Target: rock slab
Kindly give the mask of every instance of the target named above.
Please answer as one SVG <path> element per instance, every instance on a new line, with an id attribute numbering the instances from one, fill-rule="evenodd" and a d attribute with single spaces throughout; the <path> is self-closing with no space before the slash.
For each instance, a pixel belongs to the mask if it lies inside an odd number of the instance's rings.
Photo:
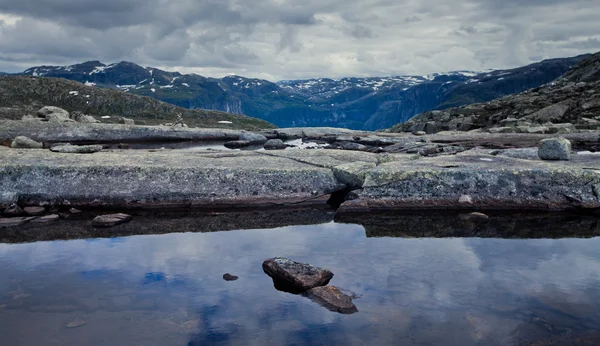
<path id="1" fill-rule="evenodd" d="M 569 160 L 571 151 L 571 142 L 564 138 L 548 138 L 540 141 L 540 145 L 538 151 L 538 155 L 541 159 L 546 160 Z"/>
<path id="2" fill-rule="evenodd" d="M 46 213 L 46 209 L 43 207 L 37 207 L 33 206 L 31 207 L 26 207 L 23 209 L 25 213 L 31 216 L 40 216 L 45 214 Z"/>
<path id="3" fill-rule="evenodd" d="M 53 146 L 50 150 L 54 152 L 65 153 L 93 153 L 101 151 L 103 149 L 102 145 L 72 145 L 68 144 L 64 145 Z"/>
<path id="4" fill-rule="evenodd" d="M 120 224 L 128 222 L 132 220 L 132 216 L 127 214 L 121 213 L 116 214 L 112 214 L 99 216 L 93 219 L 92 226 L 97 227 L 111 227 Z"/>
<path id="5" fill-rule="evenodd" d="M 353 302 L 351 297 L 345 294 L 336 287 L 334 286 L 322 286 L 313 288 L 307 291 L 307 296 L 314 301 L 325 307 L 331 311 L 346 314 L 352 314 L 359 311 Z"/>
<path id="6" fill-rule="evenodd" d="M 329 270 L 316 267 L 306 263 L 298 262 L 282 257 L 275 257 L 264 261 L 262 265 L 264 272 L 272 278 L 277 287 L 278 283 L 282 289 L 292 291 L 303 292 L 316 287 L 325 285 L 330 281 L 334 274 Z"/>

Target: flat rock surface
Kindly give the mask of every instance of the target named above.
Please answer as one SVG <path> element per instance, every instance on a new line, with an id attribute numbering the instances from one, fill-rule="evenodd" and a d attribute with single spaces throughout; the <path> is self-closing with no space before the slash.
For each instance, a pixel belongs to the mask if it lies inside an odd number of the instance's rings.
<path id="1" fill-rule="evenodd" d="M 314 301 L 325 307 L 331 311 L 338 312 L 344 314 L 352 314 L 359 311 L 353 302 L 351 297 L 345 294 L 336 287 L 334 286 L 322 286 L 313 288 L 307 291 L 307 296 Z"/>
<path id="2" fill-rule="evenodd" d="M 11 140 L 18 136 L 25 136 L 40 142 L 95 142 L 99 143 L 106 142 L 129 142 L 178 140 L 182 141 L 203 140 L 211 141 L 218 140 L 237 140 L 243 131 L 224 129 L 177 128 L 161 126 L 141 126 L 135 125 L 113 124 L 73 123 L 28 122 L 9 120 L 0 120 L 0 142 Z"/>
<path id="3" fill-rule="evenodd" d="M 231 152 L 205 153 L 178 151 L 150 152 L 139 150 L 100 152 L 93 155 L 66 155 L 45 150 L 28 149 L 0 151 L 0 204 L 10 204 L 15 197 L 29 197 L 31 203 L 68 200 L 74 205 L 87 205 L 95 201 L 100 201 L 99 205 L 123 206 L 148 205 L 198 205 L 207 207 L 292 204 L 309 202 L 345 187 L 334 178 L 333 172 L 329 169 L 302 163 L 283 157 L 264 155 L 257 152 Z M 352 156 L 347 156 L 347 160 L 352 160 Z"/>
<path id="4" fill-rule="evenodd" d="M 272 278 L 276 286 L 280 287 L 279 289 L 286 291 L 292 291 L 303 292 L 315 287 L 325 285 L 330 281 L 334 274 L 329 270 L 316 267 L 306 263 L 298 262 L 282 257 L 275 257 L 264 261 L 262 265 L 263 270 Z"/>
<path id="5" fill-rule="evenodd" d="M 555 161 L 527 160 L 476 153 L 472 154 L 465 153 L 461 155 L 417 158 L 412 160 L 394 161 L 380 164 L 375 168 L 366 172 L 363 189 L 355 193 L 357 198 L 343 203 L 342 209 L 351 210 L 396 209 L 441 209 L 445 208 L 460 209 L 476 208 L 495 209 L 553 209 L 560 210 L 576 208 L 589 209 L 600 207 L 600 159 L 591 155 L 574 155 L 570 161 Z"/>

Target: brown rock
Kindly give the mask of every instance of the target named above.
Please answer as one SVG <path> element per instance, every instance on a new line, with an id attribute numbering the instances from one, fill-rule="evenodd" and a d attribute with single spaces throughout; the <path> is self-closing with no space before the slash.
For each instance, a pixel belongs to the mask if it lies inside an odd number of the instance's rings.
<path id="1" fill-rule="evenodd" d="M 46 210 L 44 207 L 37 207 L 34 206 L 30 207 L 26 207 L 23 209 L 25 213 L 31 216 L 40 216 L 45 214 Z"/>
<path id="2" fill-rule="evenodd" d="M 49 223 L 54 222 L 59 220 L 59 215 L 53 214 L 49 215 L 48 215 L 33 219 L 31 222 L 34 223 Z"/>
<path id="3" fill-rule="evenodd" d="M 132 220 L 132 216 L 122 213 L 112 214 L 99 216 L 93 219 L 92 226 L 97 227 L 109 227 L 128 222 Z"/>
<path id="4" fill-rule="evenodd" d="M 342 292 L 336 286 L 325 286 L 323 287 L 316 287 L 307 291 L 307 296 L 312 300 L 332 311 L 344 314 L 352 314 L 359 311 L 352 301 L 352 298 Z"/>
<path id="5" fill-rule="evenodd" d="M 21 207 L 14 203 L 13 203 L 4 210 L 3 214 L 6 216 L 12 217 L 21 216 L 25 215 L 25 213 Z"/>
<path id="6" fill-rule="evenodd" d="M 226 281 L 233 281 L 238 280 L 238 276 L 232 275 L 230 273 L 226 273 L 223 275 L 223 279 Z"/>
<path id="7" fill-rule="evenodd" d="M 312 288 L 325 285 L 330 281 L 334 274 L 329 270 L 316 267 L 306 263 L 298 262 L 282 257 L 275 257 L 264 261 L 262 265 L 264 272 L 272 278 L 277 289 L 289 292 L 303 292 Z"/>

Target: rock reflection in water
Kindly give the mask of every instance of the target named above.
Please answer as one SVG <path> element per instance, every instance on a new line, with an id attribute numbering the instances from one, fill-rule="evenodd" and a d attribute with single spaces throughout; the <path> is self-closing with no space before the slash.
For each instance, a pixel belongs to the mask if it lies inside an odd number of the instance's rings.
<path id="1" fill-rule="evenodd" d="M 593 237 L 598 227 L 590 220 L 583 222 L 551 219 L 532 233 L 551 238 L 555 234 L 565 239 L 395 238 L 369 230 L 377 222 L 365 225 L 329 223 L 266 230 L 150 235 L 109 239 L 0 244 L 0 332 L 6 345 L 406 344 L 407 345 L 595 344 L 600 338 L 600 238 L 577 239 L 578 236 Z M 330 283 L 360 295 L 360 313 L 351 315 L 333 313 L 303 297 L 275 290 L 261 267 L 263 259 L 284 254 L 298 261 L 309 262 L 332 270 L 336 274 Z M 221 277 L 226 270 L 239 276 L 239 280 L 227 282 Z M 509 235 L 524 234 L 505 227 Z M 561 229 L 571 228 L 571 233 L 561 233 Z"/>

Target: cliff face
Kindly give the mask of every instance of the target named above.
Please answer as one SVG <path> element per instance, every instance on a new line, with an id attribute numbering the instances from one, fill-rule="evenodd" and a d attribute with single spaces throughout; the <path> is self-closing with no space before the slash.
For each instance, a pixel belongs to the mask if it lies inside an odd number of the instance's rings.
<path id="1" fill-rule="evenodd" d="M 17 119 L 28 113 L 33 114 L 40 108 L 47 105 L 57 106 L 68 111 L 80 111 L 93 116 L 111 116 L 131 118 L 139 122 L 151 125 L 175 121 L 179 113 L 189 126 L 210 127 L 222 127 L 218 121 L 232 121 L 231 128 L 245 128 L 249 129 L 272 128 L 273 126 L 265 121 L 241 115 L 215 111 L 182 108 L 153 98 L 140 96 L 116 90 L 94 87 L 75 82 L 57 78 L 10 76 L 0 76 L 0 118 Z"/>
<path id="2" fill-rule="evenodd" d="M 184 75 L 177 72 L 169 72 L 149 67 L 145 68 L 130 62 L 123 62 L 107 65 L 94 61 L 68 66 L 38 66 L 24 71 L 22 75 L 66 78 L 88 84 L 115 89 L 164 101 L 184 108 L 217 110 L 264 119 L 282 127 L 311 126 L 333 126 L 353 129 L 376 130 L 386 128 L 409 119 L 413 116 L 425 111 L 488 101 L 509 94 L 520 92 L 550 82 L 581 61 L 583 56 L 571 58 L 548 60 L 516 69 L 491 71 L 480 73 L 460 71 L 424 76 L 399 76 L 385 77 L 297 80 L 274 83 L 265 80 L 232 76 L 221 78 L 209 78 L 193 74 Z"/>
<path id="3" fill-rule="evenodd" d="M 518 94 L 507 96 L 484 103 L 476 103 L 465 106 L 449 108 L 444 110 L 425 112 L 416 116 L 405 123 L 396 125 L 389 130 L 393 132 L 408 131 L 408 132 L 423 131 L 430 133 L 446 130 L 456 130 L 467 131 L 475 129 L 486 129 L 492 132 L 503 132 L 544 131 L 570 131 L 594 129 L 600 129 L 600 52 L 587 58 L 574 68 L 553 82 Z"/>

